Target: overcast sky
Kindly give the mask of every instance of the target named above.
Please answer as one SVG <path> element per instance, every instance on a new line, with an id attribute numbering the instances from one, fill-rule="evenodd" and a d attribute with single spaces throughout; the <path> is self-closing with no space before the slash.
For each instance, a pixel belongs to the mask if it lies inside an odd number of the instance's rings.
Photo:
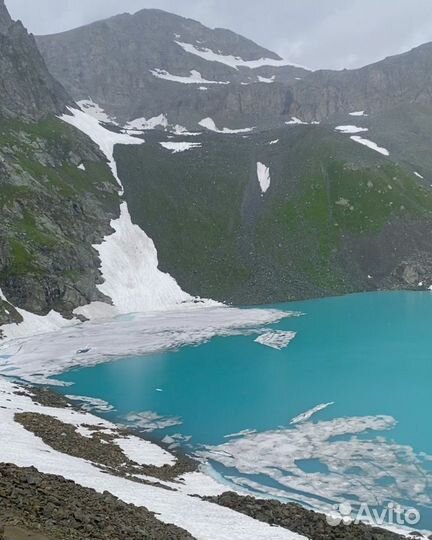
<path id="1" fill-rule="evenodd" d="M 432 40 L 432 0 L 268 0 L 264 2 L 256 0 L 5 0 L 13 17 L 22 20 L 30 31 L 36 34 L 55 33 L 123 12 L 133 13 L 143 8 L 158 8 L 196 19 L 211 27 L 225 27 L 233 30 L 276 52 L 288 60 L 312 68 L 349 68 L 362 66 L 387 56 L 408 50 L 422 43 Z"/>

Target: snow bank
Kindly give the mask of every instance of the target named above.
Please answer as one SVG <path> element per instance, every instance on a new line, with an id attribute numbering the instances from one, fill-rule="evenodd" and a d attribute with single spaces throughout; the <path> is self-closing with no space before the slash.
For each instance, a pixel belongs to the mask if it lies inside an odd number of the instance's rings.
<path id="1" fill-rule="evenodd" d="M 309 122 L 303 121 L 300 119 L 296 117 L 292 117 L 290 121 L 285 122 L 286 125 L 318 125 L 321 123 L 318 121 L 313 121 Z"/>
<path id="2" fill-rule="evenodd" d="M 369 128 L 364 128 L 353 125 L 340 125 L 342 126 L 338 126 L 334 129 L 341 133 L 346 134 L 351 134 L 363 132 L 367 132 Z"/>
<path id="3" fill-rule="evenodd" d="M 171 490 L 136 482 L 132 480 L 110 475 L 91 462 L 56 451 L 15 421 L 14 417 L 16 413 L 25 411 L 51 415 L 62 421 L 81 423 L 83 418 L 91 424 L 91 417 L 65 409 L 54 409 L 34 404 L 29 397 L 15 394 L 20 388 L 0 378 L 0 421 L 2 440 L 7 440 L 8 444 L 0 445 L 0 462 L 14 464 L 20 467 L 28 467 L 33 466 L 42 473 L 58 475 L 101 493 L 106 490 L 127 503 L 144 507 L 155 513 L 162 522 L 174 524 L 188 531 L 198 540 L 269 540 L 296 540 L 302 537 L 285 529 L 273 527 L 218 505 L 203 501 L 184 492 L 200 488 L 200 480 L 204 483 L 206 479 L 205 475 L 186 478 L 184 485 L 175 490 L 177 484 L 171 483 Z M 97 418 L 98 423 L 108 425 Z M 142 447 L 144 456 L 147 447 Z"/>
<path id="4" fill-rule="evenodd" d="M 258 161 L 257 166 L 257 176 L 260 187 L 262 194 L 262 195 L 269 189 L 271 181 L 270 171 L 269 167 L 264 164 Z"/>
<path id="5" fill-rule="evenodd" d="M 80 107 L 85 113 L 102 122 L 109 123 L 117 125 L 117 123 L 114 118 L 109 116 L 102 107 L 101 107 L 90 98 L 86 100 L 77 101 L 77 103 Z"/>
<path id="6" fill-rule="evenodd" d="M 262 58 L 255 60 L 245 60 L 240 57 L 231 55 L 225 55 L 215 52 L 208 48 L 202 47 L 198 50 L 194 45 L 178 41 L 174 42 L 188 53 L 195 55 L 207 61 L 218 62 L 226 65 L 235 69 L 242 67 L 253 69 L 269 66 L 278 67 L 284 66 L 303 67 L 283 60 L 279 60 L 266 58 Z"/>
<path id="7" fill-rule="evenodd" d="M 116 144 L 131 145 L 143 144 L 143 140 L 126 134 L 113 132 L 102 126 L 98 120 L 92 116 L 82 111 L 68 107 L 69 113 L 61 116 L 62 120 L 80 130 L 92 139 L 100 148 L 107 158 L 108 162 L 113 174 L 120 186 L 123 193 L 123 187 L 117 173 L 117 165 L 114 159 L 114 147 Z"/>
<path id="8" fill-rule="evenodd" d="M 24 321 L 18 324 L 14 323 L 4 325 L 0 327 L 6 339 L 12 339 L 21 338 L 30 335 L 37 335 L 56 330 L 70 325 L 71 321 L 66 319 L 61 315 L 55 311 L 51 311 L 45 316 L 40 316 L 22 309 L 15 307 L 16 311 L 20 314 Z M 0 288 L 0 299 L 9 303 L 2 291 Z"/>
<path id="9" fill-rule="evenodd" d="M 217 133 L 226 134 L 230 134 L 247 133 L 252 131 L 256 128 L 245 128 L 237 129 L 223 128 L 222 130 L 218 129 L 213 119 L 208 117 L 200 121 L 198 124 L 203 127 L 209 130 Z"/>
<path id="10" fill-rule="evenodd" d="M 164 148 L 171 151 L 173 153 L 177 153 L 187 151 L 194 148 L 198 148 L 202 147 L 202 143 L 186 142 L 161 142 L 160 145 Z"/>
<path id="11" fill-rule="evenodd" d="M 363 138 L 359 136 L 351 136 L 351 139 L 356 142 L 368 147 L 369 148 L 385 156 L 389 156 L 390 154 L 388 150 L 386 148 L 380 147 L 375 143 L 367 139 Z"/>
<path id="12" fill-rule="evenodd" d="M 152 75 L 157 78 L 174 82 L 185 84 L 210 84 L 225 85 L 230 84 L 230 81 L 217 81 L 204 79 L 201 74 L 201 73 L 195 70 L 191 70 L 189 76 L 177 76 L 171 74 L 165 70 L 159 69 L 151 70 Z"/>
<path id="13" fill-rule="evenodd" d="M 160 115 L 152 117 L 147 119 L 143 117 L 135 119 L 127 123 L 124 127 L 128 130 L 136 130 L 141 131 L 148 130 L 152 130 L 158 127 L 168 128 L 168 119 L 164 114 L 160 114 Z"/>

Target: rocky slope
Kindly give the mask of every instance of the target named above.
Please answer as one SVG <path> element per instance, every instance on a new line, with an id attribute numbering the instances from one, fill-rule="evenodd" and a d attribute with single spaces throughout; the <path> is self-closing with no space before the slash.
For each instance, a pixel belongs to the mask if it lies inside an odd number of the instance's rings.
<path id="1" fill-rule="evenodd" d="M 55 81 L 49 73 L 32 37 L 28 35 L 21 23 L 12 21 L 2 0 L 0 0 L 0 211 L 2 216 L 0 229 L 0 324 L 20 321 L 22 317 L 10 304 L 43 316 L 53 308 L 68 316 L 78 306 L 103 297 L 95 288 L 100 279 L 99 260 L 92 246 L 110 232 L 110 219 L 119 214 L 118 188 L 101 152 L 90 140 L 54 116 L 64 111 L 67 104 L 73 102 L 61 85 Z"/>

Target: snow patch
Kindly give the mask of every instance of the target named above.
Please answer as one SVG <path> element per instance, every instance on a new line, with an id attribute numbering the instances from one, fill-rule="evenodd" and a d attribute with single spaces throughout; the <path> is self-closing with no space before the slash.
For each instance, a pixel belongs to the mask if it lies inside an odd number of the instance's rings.
<path id="1" fill-rule="evenodd" d="M 272 77 L 268 78 L 262 76 L 258 76 L 258 81 L 260 82 L 269 84 L 270 83 L 274 83 L 276 79 L 276 77 L 274 74 Z"/>
<path id="2" fill-rule="evenodd" d="M 117 125 L 117 123 L 114 118 L 109 116 L 101 107 L 90 98 L 86 100 L 77 101 L 77 103 L 81 109 L 87 114 L 91 116 L 97 120 L 101 122 L 107 123 L 111 123 Z"/>
<path id="3" fill-rule="evenodd" d="M 160 114 L 160 115 L 152 117 L 148 119 L 144 118 L 145 117 L 138 118 L 128 122 L 124 127 L 128 130 L 137 130 L 141 131 L 150 130 L 156 129 L 157 127 L 168 128 L 168 119 L 164 114 Z"/>
<path id="4" fill-rule="evenodd" d="M 230 134 L 247 133 L 252 131 L 256 128 L 245 128 L 237 129 L 223 128 L 222 130 L 218 129 L 213 119 L 208 117 L 199 122 L 198 124 L 203 127 L 211 131 L 218 133 L 226 134 Z"/>
<path id="5" fill-rule="evenodd" d="M 203 147 L 201 143 L 189 142 L 160 142 L 159 144 L 164 148 L 171 151 L 173 153 L 178 153 L 182 152 L 187 151 L 194 148 L 199 148 Z"/>
<path id="6" fill-rule="evenodd" d="M 339 132 L 345 134 L 351 134 L 363 132 L 367 132 L 369 128 L 364 128 L 353 125 L 340 125 L 342 126 L 337 126 L 335 129 Z"/>
<path id="7" fill-rule="evenodd" d="M 271 145 L 274 145 L 278 143 L 279 143 L 279 139 L 276 139 L 271 141 L 267 144 Z"/>
<path id="8" fill-rule="evenodd" d="M 166 465 L 173 466 L 176 462 L 176 458 L 158 446 L 150 442 L 132 435 L 122 438 L 117 438 L 114 441 L 122 450 L 125 455 L 131 460 L 140 465 L 152 465 L 158 467 L 162 467 Z"/>
<path id="9" fill-rule="evenodd" d="M 355 117 L 368 116 L 365 112 L 365 111 L 361 110 L 363 111 L 356 111 L 349 113 L 349 115 Z"/>
<path id="10" fill-rule="evenodd" d="M 204 79 L 201 74 L 201 73 L 195 70 L 191 70 L 189 76 L 179 76 L 173 75 L 166 71 L 161 69 L 155 69 L 151 71 L 152 75 L 157 78 L 183 84 L 207 84 L 226 85 L 230 84 L 230 81 L 217 81 Z"/>
<path id="11" fill-rule="evenodd" d="M 86 171 L 86 167 L 85 166 L 82 162 L 77 168 L 81 170 Z"/>
<path id="12" fill-rule="evenodd" d="M 257 176 L 260 187 L 262 194 L 262 195 L 269 189 L 271 181 L 270 171 L 269 167 L 264 164 L 258 161 L 257 166 Z"/>
<path id="13" fill-rule="evenodd" d="M 421 179 L 425 179 L 424 178 L 421 174 L 416 171 L 415 170 L 414 175 Z"/>
<path id="14" fill-rule="evenodd" d="M 391 154 L 390 153 L 386 148 L 380 147 L 375 143 L 367 139 L 363 138 L 359 136 L 351 136 L 351 139 L 356 142 L 368 147 L 369 148 L 385 156 L 389 156 Z"/>
<path id="15" fill-rule="evenodd" d="M 194 45 L 178 41 L 174 42 L 188 53 L 195 55 L 207 61 L 218 62 L 238 70 L 239 67 L 246 67 L 251 69 L 255 69 L 267 66 L 279 67 L 283 66 L 304 67 L 285 61 L 287 60 L 279 60 L 266 58 L 262 58 L 255 60 L 245 60 L 238 56 L 228 55 L 224 55 L 220 53 L 216 53 L 208 48 L 202 47 L 198 50 Z"/>

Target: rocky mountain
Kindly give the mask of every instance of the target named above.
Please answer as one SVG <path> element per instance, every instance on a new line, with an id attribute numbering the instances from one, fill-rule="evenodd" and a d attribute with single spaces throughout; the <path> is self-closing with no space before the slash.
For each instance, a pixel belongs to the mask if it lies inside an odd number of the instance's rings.
<path id="1" fill-rule="evenodd" d="M 361 69 L 336 71 L 322 70 L 314 72 L 287 65 L 275 54 L 227 30 L 211 30 L 196 22 L 157 10 L 143 10 L 134 15 L 125 14 L 61 34 L 38 37 L 38 43 L 52 73 L 61 81 L 76 100 L 91 98 L 122 123 L 137 118 L 149 118 L 164 114 L 172 124 L 180 123 L 190 128 L 203 118 L 210 117 L 218 124 L 233 127 L 281 125 L 293 116 L 305 121 L 324 121 L 336 114 L 362 110 L 377 112 L 408 103 L 431 104 L 432 43 L 424 45 L 404 54 L 391 57 Z"/>
<path id="2" fill-rule="evenodd" d="M 64 110 L 66 104 L 71 104 L 72 100 L 63 88 L 50 74 L 47 69 L 44 61 L 37 48 L 33 36 L 29 35 L 21 23 L 12 21 L 3 0 L 0 1 L 0 114 L 9 118 L 17 116 L 38 119 L 49 113 L 55 114 Z"/>
<path id="3" fill-rule="evenodd" d="M 19 22 L 12 21 L 2 0 L 0 0 L 0 211 L 2 218 L 0 222 L 0 323 L 21 321 L 22 317 L 14 306 L 43 316 L 53 308 L 70 317 L 74 308 L 92 300 L 105 298 L 95 287 L 101 281 L 98 256 L 92 245 L 110 232 L 110 219 L 117 216 L 119 211 L 118 187 L 100 150 L 85 136 L 56 117 L 65 110 L 65 106 L 73 102 L 61 85 L 55 81 L 49 73 L 33 39 Z"/>
<path id="4" fill-rule="evenodd" d="M 195 21 L 153 9 L 145 9 L 133 15 L 124 14 L 61 34 L 37 37 L 37 41 L 51 71 L 77 101 L 90 97 L 121 123 L 143 117 L 148 118 L 165 114 L 171 123 L 178 123 L 189 126 L 208 116 L 223 120 L 237 121 L 243 124 L 261 119 L 266 121 L 273 115 L 285 115 L 288 106 L 285 85 L 308 73 L 305 69 L 287 65 L 279 56 L 228 30 L 218 29 L 212 30 Z"/>

